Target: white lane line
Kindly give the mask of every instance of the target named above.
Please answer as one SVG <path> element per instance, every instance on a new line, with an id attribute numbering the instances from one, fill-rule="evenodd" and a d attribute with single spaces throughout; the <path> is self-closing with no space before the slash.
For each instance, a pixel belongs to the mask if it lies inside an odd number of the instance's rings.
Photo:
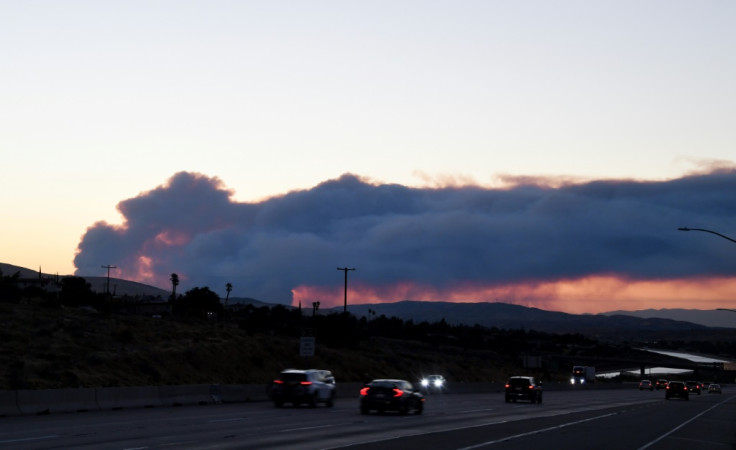
<path id="1" fill-rule="evenodd" d="M 248 419 L 246 418 L 230 418 L 228 419 L 221 419 L 211 420 L 207 423 L 218 423 L 231 422 L 244 421 Z"/>
<path id="2" fill-rule="evenodd" d="M 666 433 L 662 435 L 656 439 L 641 447 L 637 450 L 643 450 L 653 445 L 693 421 L 700 417 L 706 413 L 723 404 L 731 400 L 734 397 L 730 397 L 720 402 L 705 410 L 688 420 Z"/>
<path id="3" fill-rule="evenodd" d="M 462 448 L 458 450 L 468 450 L 496 444 L 518 438 L 532 435 L 549 431 L 557 430 L 562 428 L 587 422 L 616 415 L 619 413 L 615 412 L 595 417 L 584 419 L 577 421 L 562 424 L 555 426 L 516 435 L 505 437 L 497 440 L 480 443 L 472 446 Z"/>
<path id="4" fill-rule="evenodd" d="M 327 425 L 313 426 L 307 427 L 295 428 L 280 430 L 283 432 L 288 432 L 299 431 L 316 429 L 329 428 L 334 427 L 339 425 L 331 424 L 331 425 Z"/>
<path id="5" fill-rule="evenodd" d="M 5 444 L 23 442 L 39 440 L 46 439 L 51 439 L 61 437 L 60 435 L 45 435 L 47 436 L 42 436 L 26 438 L 13 439 L 9 440 L 4 440 L 0 441 L 0 444 Z"/>

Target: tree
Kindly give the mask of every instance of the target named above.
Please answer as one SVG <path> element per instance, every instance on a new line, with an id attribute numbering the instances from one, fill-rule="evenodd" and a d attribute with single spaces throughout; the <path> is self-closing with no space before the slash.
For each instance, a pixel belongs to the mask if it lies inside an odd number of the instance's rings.
<path id="1" fill-rule="evenodd" d="M 179 278 L 177 274 L 176 273 L 172 273 L 170 279 L 172 283 L 172 297 L 171 295 L 172 301 L 176 299 L 176 288 L 179 284 Z"/>
<path id="2" fill-rule="evenodd" d="M 89 305 L 94 306 L 99 303 L 97 297 L 91 289 L 91 285 L 82 277 L 71 276 L 62 278 L 61 282 L 60 303 L 66 305 L 74 306 Z"/>
<path id="3" fill-rule="evenodd" d="M 214 314 L 222 314 L 223 308 L 218 295 L 207 287 L 200 288 L 196 287 L 186 292 L 181 298 L 174 300 L 173 313 L 176 315 L 201 319 L 205 319 Z"/>
<path id="4" fill-rule="evenodd" d="M 20 300 L 20 290 L 18 286 L 18 283 L 20 272 L 16 272 L 13 276 L 6 276 L 2 274 L 2 271 L 0 271 L 0 301 L 16 302 Z"/>
<path id="5" fill-rule="evenodd" d="M 230 293 L 232 290 L 232 284 L 228 282 L 226 285 L 226 292 L 227 292 L 226 296 L 225 305 L 227 305 Z"/>

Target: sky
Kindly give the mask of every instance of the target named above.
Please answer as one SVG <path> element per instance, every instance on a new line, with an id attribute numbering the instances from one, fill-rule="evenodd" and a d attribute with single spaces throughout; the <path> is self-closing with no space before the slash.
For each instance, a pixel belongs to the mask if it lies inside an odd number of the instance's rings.
<path id="1" fill-rule="evenodd" d="M 410 300 L 502 301 L 576 313 L 671 307 L 736 308 L 736 245 L 711 234 L 678 232 L 683 225 L 736 236 L 736 207 L 733 202 L 736 161 L 736 3 L 729 1 L 524 1 L 105 1 L 0 1 L 0 251 L 0 261 L 50 273 L 104 276 L 103 264 L 118 266 L 111 275 L 169 288 L 170 273 L 180 274 L 180 290 L 205 285 L 224 296 L 224 284 L 233 284 L 232 295 L 290 304 L 315 301 L 338 305 L 343 301 L 343 272 L 334 269 L 350 266 L 348 297 L 355 303 Z"/>

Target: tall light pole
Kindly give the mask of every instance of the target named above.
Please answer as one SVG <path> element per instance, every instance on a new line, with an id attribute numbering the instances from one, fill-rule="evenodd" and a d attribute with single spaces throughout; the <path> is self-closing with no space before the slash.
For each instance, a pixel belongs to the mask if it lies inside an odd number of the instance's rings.
<path id="1" fill-rule="evenodd" d="M 717 232 L 711 230 L 696 228 L 681 227 L 677 229 L 680 231 L 698 231 L 705 232 L 713 234 L 730 241 L 736 243 L 736 240 Z"/>
<path id="2" fill-rule="evenodd" d="M 736 243 L 736 240 L 717 232 L 711 230 L 696 228 L 681 227 L 677 230 L 684 231 L 700 231 L 709 233 L 713 234 L 730 241 Z M 736 312 L 736 310 L 724 308 L 717 308 L 717 310 L 726 311 Z"/>
<path id="3" fill-rule="evenodd" d="M 357 269 L 353 268 L 349 268 L 346 267 L 342 268 L 337 268 L 337 270 L 341 270 L 344 271 L 344 312 L 348 311 L 347 310 L 347 277 L 348 271 L 354 271 Z"/>

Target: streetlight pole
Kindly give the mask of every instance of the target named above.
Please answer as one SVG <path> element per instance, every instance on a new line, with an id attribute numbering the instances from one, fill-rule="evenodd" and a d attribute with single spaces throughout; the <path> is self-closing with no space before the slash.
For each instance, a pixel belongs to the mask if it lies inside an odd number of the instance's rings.
<path id="1" fill-rule="evenodd" d="M 677 229 L 680 231 L 698 231 L 705 232 L 713 234 L 730 241 L 736 243 L 736 240 L 729 237 L 720 233 L 711 230 L 696 228 L 681 227 Z"/>
<path id="2" fill-rule="evenodd" d="M 337 270 L 341 270 L 344 271 L 344 312 L 347 312 L 347 277 L 348 271 L 354 271 L 357 269 L 353 268 L 349 268 L 345 267 L 343 268 L 337 268 Z"/>
<path id="3" fill-rule="evenodd" d="M 695 228 L 681 227 L 677 230 L 684 231 L 700 231 L 709 233 L 713 234 L 730 241 L 736 243 L 736 240 L 717 232 L 711 230 Z M 717 308 L 717 310 L 723 311 L 727 311 L 736 312 L 736 310 L 732 309 L 724 308 Z"/>

